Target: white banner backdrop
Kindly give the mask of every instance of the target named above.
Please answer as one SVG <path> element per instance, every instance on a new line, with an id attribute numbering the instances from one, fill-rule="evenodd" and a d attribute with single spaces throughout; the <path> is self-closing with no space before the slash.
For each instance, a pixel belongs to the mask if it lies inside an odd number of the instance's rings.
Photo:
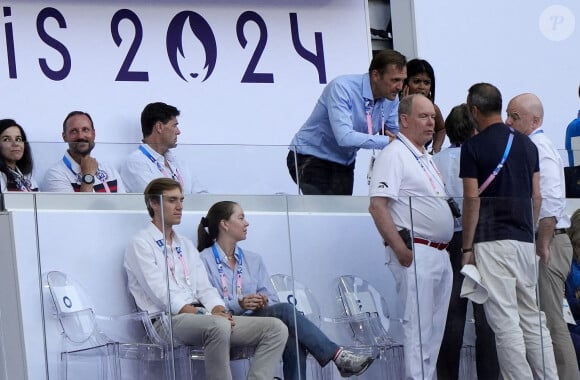
<path id="1" fill-rule="evenodd" d="M 544 129 L 557 148 L 564 150 L 565 132 L 568 123 L 577 117 L 579 107 L 578 88 L 580 83 L 579 56 L 580 33 L 577 26 L 580 13 L 580 3 L 576 1 L 553 2 L 540 0 L 494 0 L 483 2 L 468 2 L 460 0 L 446 0 L 439 2 L 424 0 L 414 0 L 418 56 L 427 60 L 433 65 L 437 80 L 437 102 L 445 118 L 453 106 L 465 102 L 469 86 L 479 82 L 489 82 L 497 86 L 503 94 L 503 116 L 505 121 L 505 110 L 510 99 L 521 93 L 533 92 L 542 100 L 545 112 Z M 433 17 L 442 11 L 445 17 Z"/>
<path id="2" fill-rule="evenodd" d="M 296 192 L 285 167 L 285 146 L 309 114 L 325 84 L 339 74 L 366 72 L 370 60 L 365 1 L 340 0 L 278 1 L 273 6 L 271 1 L 114 1 L 98 2 L 61 0 L 48 3 L 41 1 L 3 1 L 0 32 L 0 85 L 4 94 L 0 114 L 0 118 L 15 118 L 25 129 L 31 142 L 61 142 L 62 120 L 69 111 L 82 110 L 92 114 L 97 134 L 96 158 L 119 164 L 133 146 L 119 149 L 103 143 L 137 143 L 141 140 L 140 113 L 146 103 L 161 101 L 174 105 L 181 110 L 179 144 L 242 144 L 281 145 L 274 156 L 269 148 L 259 162 L 272 179 L 269 187 L 259 193 Z M 44 143 L 33 148 L 38 180 L 42 180 L 44 170 L 61 157 L 66 145 L 50 148 Z M 211 192 L 228 192 L 218 174 L 201 169 L 195 173 Z M 215 147 L 213 160 L 225 157 L 229 147 Z M 242 180 L 233 173 L 228 182 Z M 241 189 L 241 193 L 258 191 Z M 248 167 L 257 163 L 249 160 Z"/>

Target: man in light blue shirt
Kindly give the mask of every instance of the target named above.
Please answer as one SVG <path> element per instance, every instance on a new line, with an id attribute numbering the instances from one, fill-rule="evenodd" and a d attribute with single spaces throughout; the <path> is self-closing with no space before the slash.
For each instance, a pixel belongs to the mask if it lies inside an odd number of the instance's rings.
<path id="1" fill-rule="evenodd" d="M 402 90 L 403 82 L 406 77 L 406 58 L 397 51 L 387 49 L 378 53 L 371 62 L 368 73 L 357 75 L 346 75 L 337 77 L 326 86 L 317 102 L 311 115 L 293 138 L 287 160 L 287 164 L 291 177 L 299 186 L 303 194 L 352 195 L 356 153 L 360 148 L 371 149 L 383 149 L 398 132 L 398 94 Z"/>

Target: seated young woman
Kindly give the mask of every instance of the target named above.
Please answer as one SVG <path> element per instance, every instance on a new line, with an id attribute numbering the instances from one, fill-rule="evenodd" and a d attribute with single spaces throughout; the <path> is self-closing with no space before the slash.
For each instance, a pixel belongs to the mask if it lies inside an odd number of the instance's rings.
<path id="1" fill-rule="evenodd" d="M 277 317 L 288 326 L 289 336 L 283 356 L 284 380 L 306 379 L 306 355 L 308 351 L 323 367 L 332 360 L 335 364 L 343 377 L 347 377 L 361 374 L 369 367 L 373 360 L 370 356 L 356 354 L 339 346 L 327 338 L 321 330 L 299 312 L 289 303 L 280 303 L 269 280 L 269 275 L 260 256 L 252 252 L 243 250 L 236 244 L 246 239 L 248 224 L 241 206 L 233 201 L 223 201 L 215 204 L 210 208 L 206 216 L 202 218 L 198 228 L 198 248 L 213 286 L 217 288 L 230 312 L 235 315 L 247 315 L 259 317 Z M 298 346 L 295 342 L 298 337 Z"/>

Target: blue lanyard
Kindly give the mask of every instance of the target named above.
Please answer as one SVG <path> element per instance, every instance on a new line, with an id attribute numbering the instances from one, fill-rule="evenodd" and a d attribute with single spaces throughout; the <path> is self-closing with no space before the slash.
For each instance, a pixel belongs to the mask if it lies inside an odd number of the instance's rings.
<path id="1" fill-rule="evenodd" d="M 222 260 L 221 260 L 216 246 L 217 242 L 212 245 L 212 250 L 217 267 L 220 278 L 222 288 L 223 298 L 226 302 L 230 299 L 229 292 L 227 284 L 227 280 L 224 272 Z M 240 247 L 236 247 L 235 256 L 237 260 L 236 281 L 236 294 L 239 300 L 242 298 L 242 284 L 243 262 L 243 252 Z"/>
<path id="2" fill-rule="evenodd" d="M 511 127 L 509 127 L 510 133 L 501 161 L 497 165 L 496 167 L 489 176 L 478 189 L 478 193 L 481 194 L 489 185 L 495 178 L 498 174 L 502 168 L 510 152 L 514 137 L 514 129 Z"/>
<path id="3" fill-rule="evenodd" d="M 170 166 L 170 169 L 171 175 L 167 172 L 166 167 L 159 162 L 156 158 L 152 156 L 150 152 L 142 145 L 141 146 L 140 144 L 139 149 L 151 162 L 155 164 L 160 172 L 166 177 L 170 177 L 174 180 L 178 181 L 179 183 L 183 185 L 183 181 L 179 172 L 177 168 L 176 169 L 176 173 L 173 173 L 173 171 Z"/>
<path id="4" fill-rule="evenodd" d="M 72 165 L 70 161 L 66 155 L 63 156 L 63 161 L 64 163 L 71 172 L 76 176 L 78 184 L 82 182 L 82 175 L 79 173 L 77 173 L 73 170 Z M 108 178 L 108 177 L 107 173 L 103 170 L 99 168 L 97 168 L 97 173 L 96 171 L 95 176 L 101 182 L 105 185 Z"/>
<path id="5" fill-rule="evenodd" d="M 71 172 L 76 176 L 77 180 L 79 183 L 82 181 L 82 177 L 80 173 L 77 173 L 73 170 L 72 165 L 70 161 L 66 156 L 67 155 L 63 156 L 63 161 L 64 163 Z"/>
<path id="6" fill-rule="evenodd" d="M 496 167 L 493 172 L 493 175 L 496 176 L 499 172 L 505 163 L 505 161 L 506 161 L 512 145 L 514 137 L 514 132 L 513 128 L 510 127 L 510 135 L 505 149 L 501 160 Z"/>
<path id="7" fill-rule="evenodd" d="M 150 159 L 151 162 L 155 163 L 159 167 L 160 164 L 159 163 L 145 148 L 142 144 L 141 146 L 140 144 L 139 149 L 146 157 Z"/>

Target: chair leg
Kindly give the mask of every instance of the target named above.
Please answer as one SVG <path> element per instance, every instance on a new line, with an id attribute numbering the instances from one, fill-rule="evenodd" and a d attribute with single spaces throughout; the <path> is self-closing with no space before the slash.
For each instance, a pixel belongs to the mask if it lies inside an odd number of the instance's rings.
<path id="1" fill-rule="evenodd" d="M 67 380 L 68 374 L 68 357 L 69 356 L 62 352 L 59 365 L 60 377 L 63 380 Z"/>
<path id="2" fill-rule="evenodd" d="M 475 347 L 467 345 L 465 345 L 461 348 L 460 361 L 459 378 L 469 380 L 476 379 L 475 351 Z"/>
<path id="3" fill-rule="evenodd" d="M 113 365 L 112 372 L 113 379 L 118 380 L 122 380 L 121 373 L 121 362 L 119 348 L 119 344 L 110 344 L 107 348 L 107 357 L 109 362 Z M 111 355 L 113 358 L 113 360 L 110 360 Z"/>

